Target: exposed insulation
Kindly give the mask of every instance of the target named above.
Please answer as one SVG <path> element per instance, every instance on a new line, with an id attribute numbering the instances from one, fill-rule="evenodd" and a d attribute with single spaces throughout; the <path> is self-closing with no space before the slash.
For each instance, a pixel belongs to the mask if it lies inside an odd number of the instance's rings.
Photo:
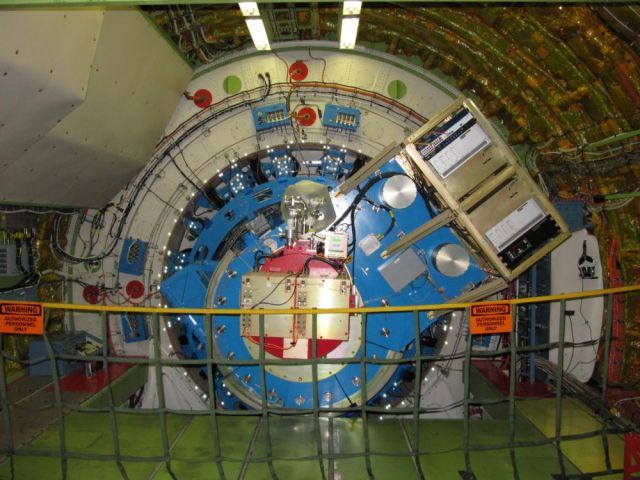
<path id="1" fill-rule="evenodd" d="M 37 279 L 33 282 L 37 289 L 37 300 L 44 302 L 63 302 L 63 283 L 57 273 L 62 267 L 62 262 L 55 257 L 49 247 L 51 230 L 54 214 L 38 215 L 38 217 L 34 247 L 36 272 L 42 272 Z M 23 335 L 5 335 L 3 339 L 5 351 L 10 357 L 6 364 L 7 372 L 22 370 L 26 365 L 11 361 L 11 357 L 28 361 L 29 342 L 32 337 Z M 56 332 L 61 331 L 63 327 L 64 311 L 55 310 L 50 312 L 48 327 L 48 332 Z M 4 224 L 4 220 L 0 214 L 0 224 Z"/>

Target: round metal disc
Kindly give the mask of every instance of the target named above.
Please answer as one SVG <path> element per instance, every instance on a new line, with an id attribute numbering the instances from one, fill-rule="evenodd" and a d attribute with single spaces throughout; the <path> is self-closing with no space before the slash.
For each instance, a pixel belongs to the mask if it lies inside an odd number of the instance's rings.
<path id="1" fill-rule="evenodd" d="M 470 258 L 468 253 L 461 245 L 449 243 L 442 245 L 435 250 L 433 256 L 433 261 L 438 271 L 442 274 L 449 277 L 458 277 L 466 272 L 470 263 Z"/>
<path id="2" fill-rule="evenodd" d="M 382 201 L 391 208 L 398 209 L 402 209 L 410 206 L 415 200 L 417 193 L 417 189 L 415 184 L 409 177 L 402 175 L 396 175 L 385 181 L 381 193 Z"/>

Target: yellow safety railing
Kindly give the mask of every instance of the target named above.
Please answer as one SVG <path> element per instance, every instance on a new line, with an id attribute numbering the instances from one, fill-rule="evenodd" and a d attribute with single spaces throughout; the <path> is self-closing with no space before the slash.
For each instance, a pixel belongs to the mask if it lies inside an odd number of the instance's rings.
<path id="1" fill-rule="evenodd" d="M 422 311 L 462 310 L 468 308 L 473 304 L 496 303 L 496 301 L 487 301 L 483 302 L 471 302 L 379 307 L 339 308 L 275 309 L 252 309 L 252 314 L 278 315 L 285 314 L 319 314 L 342 313 L 358 314 L 381 313 L 393 313 Z M 155 313 L 170 315 L 193 314 L 231 315 L 237 315 L 247 313 L 247 309 L 203 308 L 174 308 L 127 306 L 95 305 L 56 303 L 42 303 L 46 309 L 55 309 L 72 311 L 109 312 Z M 541 296 L 500 300 L 499 302 L 516 305 L 553 302 L 564 300 L 571 300 L 596 297 L 612 294 L 621 294 L 640 291 L 640 285 L 628 286 L 571 293 L 565 293 Z"/>
<path id="2" fill-rule="evenodd" d="M 516 449 L 529 447 L 552 446 L 557 451 L 559 478 L 578 478 L 587 473 L 592 477 L 622 473 L 621 467 L 612 465 L 609 456 L 608 436 L 636 429 L 634 425 L 620 426 L 605 419 L 601 429 L 577 435 L 567 435 L 562 432 L 564 361 L 564 348 L 577 348 L 574 344 L 565 340 L 566 301 L 596 297 L 607 297 L 602 333 L 593 340 L 593 345 L 602 347 L 601 397 L 604 405 L 607 396 L 609 355 L 612 337 L 612 309 L 614 296 L 640 292 L 640 284 L 624 287 L 505 300 L 499 302 L 520 306 L 556 302 L 560 304 L 559 333 L 557 342 L 521 346 L 516 343 L 517 308 L 512 309 L 512 326 L 507 347 L 489 351 L 474 351 L 470 332 L 466 332 L 466 345 L 464 352 L 446 356 L 424 355 L 420 348 L 415 348 L 415 355 L 395 359 L 383 359 L 366 356 L 367 314 L 412 312 L 416 346 L 420 344 L 420 312 L 466 311 L 468 317 L 471 306 L 488 302 L 436 304 L 432 305 L 318 309 L 255 309 L 250 311 L 259 317 L 259 358 L 252 360 L 238 360 L 216 357 L 213 352 L 212 320 L 214 316 L 244 314 L 244 309 L 198 308 L 180 309 L 157 307 L 91 305 L 44 303 L 45 311 L 96 312 L 100 314 L 102 345 L 108 345 L 108 314 L 118 312 L 150 314 L 153 356 L 140 358 L 113 357 L 106 347 L 98 354 L 85 356 L 56 354 L 45 327 L 44 338 L 52 371 L 54 398 L 58 413 L 59 451 L 54 455 L 59 458 L 62 477 L 68 478 L 68 459 L 99 460 L 115 462 L 119 476 L 124 479 L 132 478 L 125 467 L 125 462 L 157 461 L 164 464 L 167 474 L 174 479 L 178 478 L 172 467 L 173 455 L 167 424 L 167 414 L 210 415 L 214 456 L 201 461 L 215 463 L 217 479 L 231 478 L 224 466 L 233 461 L 243 462 L 239 478 L 243 478 L 249 462 L 266 462 L 271 478 L 280 478 L 276 467 L 278 459 L 272 446 L 270 424 L 274 415 L 305 415 L 313 420 L 317 455 L 299 460 L 317 460 L 321 478 L 334 480 L 334 462 L 341 459 L 363 458 L 366 475 L 371 479 L 375 478 L 371 457 L 377 455 L 395 456 L 386 452 L 377 452 L 371 447 L 369 417 L 384 415 L 409 415 L 413 420 L 415 428 L 406 453 L 395 455 L 412 458 L 418 478 L 423 478 L 422 461 L 430 453 L 420 446 L 421 416 L 429 411 L 421 405 L 420 382 L 426 362 L 448 361 L 452 358 L 463 358 L 464 395 L 460 405 L 463 409 L 463 438 L 459 451 L 464 454 L 463 478 L 474 478 L 471 452 L 509 450 L 514 478 L 520 478 Z M 100 411 L 108 413 L 113 441 L 113 453 L 98 453 L 75 452 L 68 448 L 65 430 L 65 417 L 69 411 L 92 412 L 97 410 L 64 403 L 57 364 L 59 360 L 95 360 L 104 362 L 107 379 L 108 406 Z M 365 401 L 342 408 L 321 407 L 317 384 L 319 364 L 360 363 L 361 397 L 367 399 L 367 364 L 412 364 L 415 369 L 415 383 L 407 398 L 412 398 L 412 405 L 385 407 L 369 404 Z M 140 413 L 158 414 L 162 443 L 162 454 L 151 457 L 136 456 L 123 451 L 119 438 L 116 414 L 139 412 L 115 403 L 109 376 L 108 364 L 125 362 L 150 366 L 155 375 L 158 407 Z M 558 354 L 554 383 L 555 397 L 555 434 L 548 438 L 522 441 L 516 438 L 516 384 L 518 355 L 536 353 L 556 349 Z M 509 441 L 490 445 L 472 445 L 470 407 L 482 402 L 470 394 L 470 373 L 472 357 L 492 358 L 501 355 L 509 359 Z M 265 352 L 265 317 L 280 314 L 306 314 L 312 317 L 311 358 L 290 360 L 267 358 Z M 162 315 L 196 314 L 205 316 L 206 356 L 200 359 L 163 358 L 160 346 L 160 324 Z M 313 408 L 300 410 L 275 406 L 268 401 L 266 390 L 266 370 L 269 365 L 308 365 L 313 373 Z M 344 312 L 361 316 L 361 352 L 355 356 L 335 359 L 317 358 L 317 315 Z M 237 367 L 245 365 L 259 366 L 261 387 L 261 407 L 254 410 L 227 411 L 219 401 L 213 378 L 218 367 Z M 206 369 L 208 410 L 174 410 L 167 408 L 163 383 L 163 368 L 180 366 Z M 222 448 L 220 417 L 253 416 L 260 418 L 255 435 L 266 435 L 266 456 L 258 460 L 247 458 L 239 460 Z M 346 454 L 330 445 L 328 451 L 324 449 L 319 420 L 329 414 L 348 414 L 359 418 L 362 428 L 364 451 Z M 4 350 L 4 335 L 0 333 L 0 396 L 5 440 L 0 449 L 0 453 L 9 459 L 11 478 L 17 478 L 13 460 L 19 457 L 53 456 L 51 452 L 20 448 L 12 439 L 14 401 L 10 400 L 4 362 L 13 359 Z M 573 473 L 569 470 L 562 449 L 563 443 L 596 436 L 601 437 L 607 463 L 601 471 Z"/>

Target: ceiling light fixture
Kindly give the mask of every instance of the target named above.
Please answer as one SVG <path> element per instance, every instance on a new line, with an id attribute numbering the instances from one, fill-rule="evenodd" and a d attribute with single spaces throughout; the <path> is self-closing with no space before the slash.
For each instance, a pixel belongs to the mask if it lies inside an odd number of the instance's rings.
<path id="1" fill-rule="evenodd" d="M 362 6 L 362 1 L 344 1 L 343 4 L 341 23 L 340 46 L 341 49 L 353 49 L 355 46 L 359 24 L 359 17 Z"/>
<path id="2" fill-rule="evenodd" d="M 343 15 L 359 15 L 361 11 L 362 3 L 361 1 L 344 1 L 343 4 Z"/>
<path id="3" fill-rule="evenodd" d="M 244 17 L 253 17 L 260 16 L 257 2 L 239 2 L 239 6 Z"/>
<path id="4" fill-rule="evenodd" d="M 258 50 L 270 50 L 270 46 L 268 36 L 256 2 L 239 2 L 239 6 L 245 19 L 246 24 L 255 47 Z"/>
<path id="5" fill-rule="evenodd" d="M 357 35 L 359 23 L 359 17 L 355 16 L 351 16 L 349 17 L 343 16 L 342 20 L 340 40 L 340 49 L 353 49 L 355 46 Z"/>

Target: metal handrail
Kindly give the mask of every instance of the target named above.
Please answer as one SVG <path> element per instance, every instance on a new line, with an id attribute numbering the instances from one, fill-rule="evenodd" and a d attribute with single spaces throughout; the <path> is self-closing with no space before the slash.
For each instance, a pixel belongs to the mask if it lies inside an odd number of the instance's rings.
<path id="1" fill-rule="evenodd" d="M 487 303 L 497 303 L 493 301 L 486 301 L 484 302 L 468 302 L 417 305 L 397 306 L 346 308 L 337 308 L 277 309 L 251 309 L 252 314 L 278 315 L 287 314 L 319 314 L 342 313 L 357 314 L 380 313 L 393 313 L 440 310 L 460 310 L 468 308 L 472 305 Z M 153 313 L 172 315 L 189 314 L 238 315 L 247 313 L 247 309 L 203 308 L 176 308 L 97 305 L 54 303 L 49 302 L 41 304 L 47 309 L 57 309 L 75 311 L 83 311 L 98 312 L 102 311 L 113 312 Z M 500 303 L 517 305 L 552 302 L 556 301 L 581 299 L 612 294 L 620 294 L 640 291 L 640 285 L 629 286 L 570 293 L 565 293 L 532 297 L 500 300 Z"/>
<path id="2" fill-rule="evenodd" d="M 229 478 L 224 462 L 243 461 L 243 472 L 249 463 L 265 462 L 272 478 L 279 478 L 275 461 L 282 460 L 273 453 L 270 422 L 273 415 L 311 415 L 314 421 L 314 440 L 317 448 L 316 455 L 297 458 L 292 460 L 318 460 L 322 479 L 332 479 L 334 474 L 333 462 L 342 458 L 363 458 L 365 470 L 370 479 L 376 478 L 371 457 L 378 455 L 411 457 L 418 478 L 424 478 L 422 458 L 430 453 L 420 447 L 420 417 L 429 410 L 421 406 L 421 391 L 414 386 L 413 405 L 380 407 L 363 401 L 349 407 L 320 407 L 318 387 L 313 388 L 313 408 L 301 410 L 270 405 L 265 395 L 265 372 L 267 366 L 281 363 L 311 366 L 316 381 L 318 365 L 329 363 L 359 363 L 361 367 L 362 397 L 367 398 L 367 365 L 415 363 L 416 378 L 422 378 L 422 362 L 463 358 L 464 395 L 461 404 L 463 408 L 463 436 L 458 451 L 464 452 L 465 478 L 474 478 L 471 452 L 509 450 L 514 479 L 519 478 L 516 448 L 550 445 L 556 449 L 561 478 L 578 478 L 568 472 L 561 443 L 600 436 L 607 466 L 601 471 L 588 473 L 593 476 L 621 473 L 622 469 L 613 467 L 609 454 L 609 435 L 635 430 L 636 426 L 623 427 L 615 426 L 604 420 L 600 429 L 578 434 L 563 434 L 561 430 L 564 393 L 562 387 L 564 350 L 576 345 L 565 340 L 566 301 L 601 296 L 607 297 L 603 334 L 593 341 L 603 342 L 602 400 L 606 400 L 608 385 L 608 366 L 612 335 L 612 308 L 614 295 L 640 292 L 640 285 L 506 300 L 499 303 L 520 305 L 560 302 L 559 336 L 557 342 L 520 346 L 516 342 L 517 307 L 512 309 L 512 328 L 508 347 L 488 352 L 474 352 L 469 330 L 465 332 L 467 343 L 464 352 L 456 352 L 452 355 L 424 355 L 418 347 L 413 355 L 395 359 L 367 357 L 366 347 L 357 356 L 335 359 L 317 358 L 317 317 L 326 313 L 346 313 L 362 315 L 361 330 L 362 346 L 366 345 L 368 314 L 381 313 L 411 312 L 416 342 L 420 339 L 420 312 L 464 310 L 468 316 L 472 305 L 485 302 L 466 302 L 430 305 L 336 309 L 298 309 L 250 310 L 259 317 L 260 356 L 252 360 L 238 360 L 218 358 L 213 354 L 212 318 L 216 315 L 239 315 L 248 313 L 246 309 L 180 309 L 156 307 L 89 305 L 42 303 L 46 311 L 44 340 L 48 355 L 38 361 L 51 361 L 54 397 L 58 420 L 59 452 L 19 448 L 14 444 L 11 408 L 14 403 L 9 399 L 5 360 L 17 361 L 3 350 L 5 335 L 0 334 L 0 403 L 5 441 L 0 453 L 9 459 L 11 478 L 16 478 L 15 458 L 26 456 L 59 457 L 62 478 L 68 478 L 68 459 L 115 461 L 121 479 L 129 478 L 123 461 L 161 461 L 170 477 L 177 480 L 171 464 L 174 458 L 167 428 L 167 414 L 210 416 L 215 458 L 203 458 L 202 462 L 215 462 L 219 479 Z M 149 357 L 126 357 L 110 356 L 107 348 L 97 355 L 84 356 L 55 353 L 47 328 L 53 310 L 99 312 L 103 345 L 107 345 L 109 312 L 130 312 L 150 314 L 153 354 Z M 57 364 L 59 360 L 101 361 L 105 363 L 108 381 L 108 364 L 125 362 L 149 366 L 156 383 L 158 408 L 140 410 L 125 408 L 115 404 L 111 383 L 107 385 L 107 406 L 98 409 L 64 403 Z M 558 353 L 554 400 L 555 430 L 554 435 L 540 439 L 523 441 L 516 438 L 516 383 L 518 354 L 544 351 L 556 348 Z M 469 406 L 480 401 L 471 398 L 469 383 L 472 357 L 489 358 L 509 354 L 508 442 L 476 445 L 471 442 L 471 422 Z M 265 318 L 272 314 L 310 314 L 312 318 L 312 358 L 288 360 L 266 358 L 264 351 Z M 197 314 L 205 315 L 206 359 L 164 358 L 160 349 L 160 324 L 162 315 Z M 218 393 L 214 386 L 214 367 L 221 366 L 252 365 L 259 367 L 262 387 L 261 407 L 255 410 L 226 410 L 217 403 Z M 163 367 L 206 367 L 209 408 L 202 410 L 178 410 L 167 408 L 164 398 Z M 70 411 L 90 413 L 105 412 L 109 414 L 114 453 L 92 453 L 71 451 L 67 446 L 64 417 Z M 263 428 L 268 441 L 265 458 L 240 460 L 222 451 L 218 417 L 243 416 L 260 416 L 255 435 Z M 157 416 L 161 432 L 162 454 L 146 457 L 132 455 L 124 451 L 120 443 L 116 414 L 125 412 Z M 330 442 L 329 451 L 324 451 L 319 422 L 321 415 L 342 413 L 361 417 L 364 451 L 346 454 L 334 451 Z M 377 451 L 371 447 L 369 423 L 372 416 L 383 414 L 411 416 L 415 427 L 413 434 L 406 433 L 410 447 L 404 454 Z M 21 363 L 34 364 L 33 359 Z M 496 402 L 485 401 L 486 406 Z M 328 461 L 328 474 L 324 464 Z"/>

